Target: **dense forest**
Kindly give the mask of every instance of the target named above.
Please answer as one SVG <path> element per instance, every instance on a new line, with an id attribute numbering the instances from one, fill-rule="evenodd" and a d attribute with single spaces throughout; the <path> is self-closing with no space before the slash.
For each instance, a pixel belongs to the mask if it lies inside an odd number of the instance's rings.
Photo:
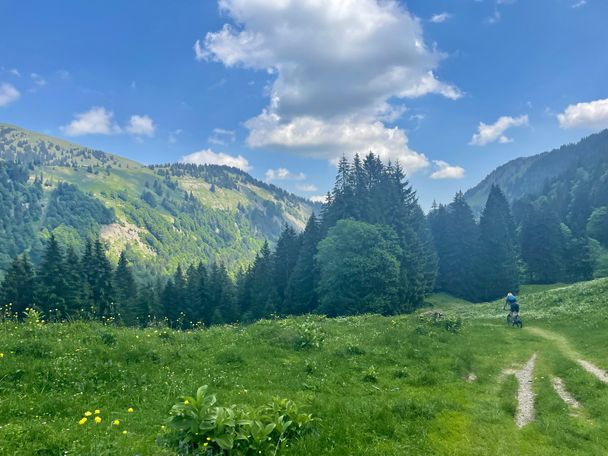
<path id="1" fill-rule="evenodd" d="M 179 265 L 170 277 L 159 275 L 144 282 L 132 273 L 138 259 L 123 251 L 114 268 L 102 241 L 89 241 L 83 246 L 61 244 L 52 233 L 34 266 L 26 254 L 15 257 L 0 286 L 0 302 L 21 316 L 27 307 L 37 306 L 46 316 L 58 319 L 81 318 L 116 319 L 131 326 L 164 320 L 175 327 L 187 328 L 200 323 L 205 325 L 255 320 L 276 315 L 319 313 L 334 316 L 368 313 L 394 314 L 412 311 L 423 303 L 425 296 L 438 289 L 472 301 L 491 301 L 519 288 L 520 283 L 574 282 L 603 274 L 602 258 L 608 243 L 607 232 L 608 214 L 605 175 L 576 169 L 566 179 L 547 182 L 542 194 L 531 195 L 510 205 L 499 186 L 492 186 L 479 221 L 460 191 L 449 205 L 437 205 L 425 216 L 401 166 L 382 162 L 372 152 L 363 159 L 356 155 L 352 163 L 344 158 L 339 163 L 335 184 L 319 215 L 312 214 L 303 232 L 285 224 L 273 250 L 266 241 L 250 266 L 233 273 L 219 261 Z M 166 179 L 184 172 L 210 173 L 204 169 L 181 166 L 158 168 Z M 112 214 L 93 204 L 83 214 L 93 223 Z M 62 207 L 70 209 L 74 188 L 60 185 Z M 186 193 L 180 211 L 197 202 L 193 196 Z M 149 186 L 147 199 L 159 197 L 159 187 Z M 213 183 L 214 175 L 204 177 Z"/>
<path id="2" fill-rule="evenodd" d="M 99 238 L 106 244 L 109 258 L 115 264 L 121 251 L 126 249 L 138 281 L 145 282 L 174 272 L 178 264 L 222 262 L 231 273 L 250 264 L 266 239 L 275 244 L 285 222 L 301 230 L 315 207 L 314 203 L 259 180 L 236 168 L 215 165 L 173 164 L 146 166 L 119 156 L 91 149 L 9 125 L 0 124 L 0 257 L 0 280 L 16 254 L 27 253 L 35 264 L 39 263 L 46 242 L 52 233 L 61 245 L 71 245 L 81 253 L 87 239 Z"/>

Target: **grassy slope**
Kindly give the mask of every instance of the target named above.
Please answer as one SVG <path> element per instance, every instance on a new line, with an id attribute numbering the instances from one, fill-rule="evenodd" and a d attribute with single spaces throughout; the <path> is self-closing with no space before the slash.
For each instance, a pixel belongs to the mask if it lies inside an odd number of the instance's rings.
<path id="1" fill-rule="evenodd" d="M 175 190 L 163 184 L 163 179 L 152 170 L 136 162 L 111 154 L 92 150 L 78 145 L 6 124 L 0 123 L 0 159 L 43 162 L 32 173 L 31 179 L 40 174 L 44 175 L 46 199 L 50 198 L 51 192 L 59 182 L 67 182 L 92 195 L 106 206 L 115 209 L 117 226 L 108 226 L 103 240 L 110 246 L 110 255 L 116 260 L 120 251 L 129 246 L 133 254 L 145 260 L 154 256 L 161 272 L 173 272 L 178 264 L 188 265 L 202 259 L 207 262 L 222 262 L 234 271 L 249 265 L 266 240 L 275 241 L 284 222 L 288 222 L 302 230 L 314 206 L 293 195 L 270 191 L 252 179 L 240 179 L 238 173 L 225 168 L 221 173 L 234 179 L 236 188 L 226 188 L 216 185 L 213 193 L 210 183 L 202 177 L 181 176 L 171 178 L 178 185 Z M 165 196 L 178 203 L 183 201 L 184 191 L 191 191 L 205 209 L 206 227 L 194 222 L 187 214 L 179 220 L 160 204 L 150 207 L 141 200 L 141 195 L 155 180 L 160 184 Z M 264 214 L 267 206 L 274 206 L 278 211 L 271 220 L 271 215 L 261 215 L 264 226 L 245 220 L 237 214 L 238 206 L 250 210 L 256 209 Z M 88 165 L 94 168 L 96 174 L 87 172 Z M 106 166 L 111 166 L 109 174 L 105 172 Z M 40 233 L 40 237 L 46 237 L 48 233 Z M 130 232 L 132 236 L 125 236 L 124 232 Z"/>
<path id="2" fill-rule="evenodd" d="M 522 299 L 523 331 L 503 326 L 502 303 L 473 305 L 443 296 L 433 296 L 429 305 L 463 315 L 466 324 L 457 335 L 420 321 L 416 315 L 393 317 L 368 316 L 318 321 L 318 326 L 326 337 L 320 349 L 295 349 L 304 318 L 260 322 L 246 327 L 221 327 L 185 333 L 154 329 L 134 330 L 86 323 L 50 324 L 36 330 L 6 322 L 0 326 L 0 393 L 0 454 L 61 454 L 62 450 L 81 455 L 124 454 L 174 454 L 155 445 L 162 421 L 175 398 L 207 383 L 222 403 L 262 404 L 275 395 L 293 398 L 321 419 L 313 433 L 292 447 L 292 454 L 379 455 L 429 454 L 474 455 L 501 454 L 568 455 L 604 455 L 608 449 L 608 388 L 574 363 L 575 352 L 604 369 L 608 368 L 605 346 L 606 311 L 604 301 L 608 287 L 607 279 L 551 290 L 523 290 Z M 538 355 L 534 386 L 537 397 L 536 421 L 519 431 L 514 424 L 516 382 L 512 376 L 499 381 L 502 369 L 522 365 L 535 351 Z M 583 404 L 582 417 L 572 417 L 549 384 L 552 374 L 562 378 L 568 390 Z M 81 426 L 77 424 L 84 410 L 102 409 L 103 424 Z M 377 383 L 363 380 L 371 365 L 377 372 Z M 108 425 L 113 418 L 121 419 L 120 431 Z M 474 372 L 478 379 L 470 384 L 465 378 Z"/>

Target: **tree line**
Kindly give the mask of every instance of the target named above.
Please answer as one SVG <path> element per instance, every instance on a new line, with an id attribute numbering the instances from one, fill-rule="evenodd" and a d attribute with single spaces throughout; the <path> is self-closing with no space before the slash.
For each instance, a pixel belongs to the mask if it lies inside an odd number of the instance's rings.
<path id="1" fill-rule="evenodd" d="M 361 159 L 358 155 L 350 162 L 344 157 L 339 163 L 335 184 L 318 216 L 313 213 L 301 234 L 286 224 L 273 250 L 266 242 L 249 267 L 232 274 L 220 263 L 178 266 L 173 276 L 142 284 L 136 283 L 128 256 L 123 251 L 115 268 L 107 258 L 104 246 L 99 240 L 87 242 L 81 253 L 71 246 L 64 247 L 51 235 L 37 267 L 24 255 L 15 258 L 0 287 L 0 302 L 19 313 L 33 305 L 62 319 L 84 316 L 91 318 L 115 318 L 128 325 L 146 324 L 150 319 L 165 319 L 174 327 L 187 328 L 198 323 L 206 325 L 256 320 L 274 315 L 321 313 L 331 316 L 352 315 L 370 312 L 388 315 L 410 311 L 420 306 L 428 293 L 438 289 L 472 301 L 493 300 L 517 290 L 522 279 L 540 283 L 561 280 L 573 281 L 589 278 L 592 270 L 584 239 L 569 232 L 542 199 L 530 203 L 514 215 L 501 189 L 493 185 L 480 220 L 476 220 L 462 193 L 458 193 L 450 205 L 437 205 L 425 216 L 403 170 L 398 164 L 384 163 L 372 153 Z"/>

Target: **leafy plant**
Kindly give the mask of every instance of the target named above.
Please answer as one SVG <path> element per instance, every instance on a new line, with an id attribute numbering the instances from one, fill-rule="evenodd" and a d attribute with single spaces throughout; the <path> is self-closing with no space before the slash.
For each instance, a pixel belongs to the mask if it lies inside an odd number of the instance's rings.
<path id="1" fill-rule="evenodd" d="M 275 398 L 268 404 L 256 409 L 235 405 L 227 407 L 216 406 L 217 401 L 216 396 L 207 392 L 207 385 L 198 388 L 195 396 L 184 396 L 172 407 L 167 423 L 172 431 L 167 438 L 168 442 L 177 448 L 179 453 L 183 455 L 197 454 L 212 455 L 230 454 L 235 455 L 261 454 L 266 455 L 276 454 L 292 440 L 303 434 L 315 419 L 310 414 L 302 413 L 292 400 Z"/>
<path id="2" fill-rule="evenodd" d="M 378 373 L 375 367 L 372 365 L 365 371 L 363 379 L 366 381 L 370 382 L 375 383 L 378 381 Z"/>

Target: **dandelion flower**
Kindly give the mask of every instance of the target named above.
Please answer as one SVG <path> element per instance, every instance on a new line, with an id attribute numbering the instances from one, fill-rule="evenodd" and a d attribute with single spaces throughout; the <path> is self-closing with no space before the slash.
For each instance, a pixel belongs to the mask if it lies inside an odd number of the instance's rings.
<path id="1" fill-rule="evenodd" d="M 189 400 L 186 399 L 184 402 L 184 405 L 188 405 L 189 404 Z"/>
<path id="2" fill-rule="evenodd" d="M 84 425 L 87 421 L 88 419 L 85 417 L 84 417 L 79 421 L 79 425 Z"/>
<path id="3" fill-rule="evenodd" d="M 88 411 L 87 410 L 84 414 L 85 417 L 90 417 L 92 414 L 92 412 Z"/>
<path id="4" fill-rule="evenodd" d="M 127 430 L 123 430 L 122 433 L 124 435 L 126 435 L 128 433 Z"/>
<path id="5" fill-rule="evenodd" d="M 0 353 L 0 358 L 3 358 L 4 357 L 4 353 Z"/>
<path id="6" fill-rule="evenodd" d="M 130 406 L 127 410 L 128 413 L 133 413 L 134 411 L 135 410 L 131 407 Z"/>
<path id="7" fill-rule="evenodd" d="M 208 445 L 208 442 L 206 442 L 202 445 L 205 447 L 209 446 Z"/>
<path id="8" fill-rule="evenodd" d="M 96 424 L 98 424 L 102 422 L 102 418 L 98 416 L 96 416 L 94 420 Z"/>
<path id="9" fill-rule="evenodd" d="M 112 422 L 113 425 L 118 426 L 120 424 L 120 420 L 116 419 Z"/>
<path id="10" fill-rule="evenodd" d="M 99 415 L 101 412 L 101 410 L 97 409 L 94 411 L 95 415 Z"/>

